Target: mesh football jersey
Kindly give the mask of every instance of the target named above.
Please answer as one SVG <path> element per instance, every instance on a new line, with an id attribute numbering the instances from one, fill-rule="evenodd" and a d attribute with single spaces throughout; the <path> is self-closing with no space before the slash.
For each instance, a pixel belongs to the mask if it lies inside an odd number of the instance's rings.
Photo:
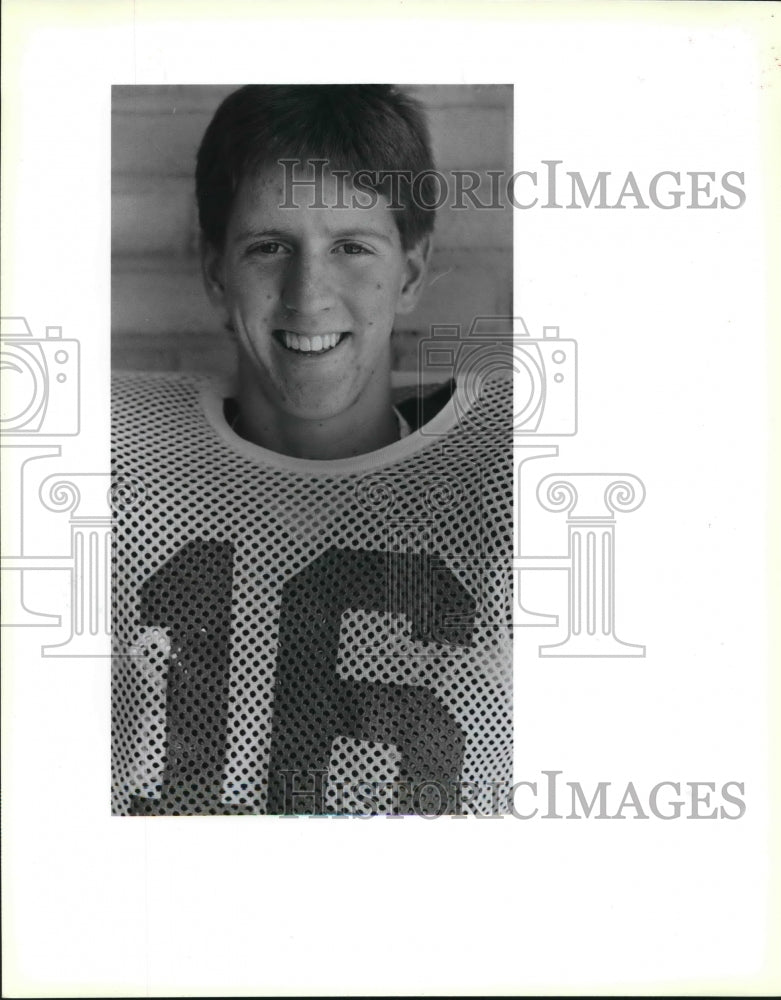
<path id="1" fill-rule="evenodd" d="M 394 445 L 354 458 L 327 462 L 290 459 L 239 438 L 224 415 L 230 386 L 201 375 L 122 375 L 114 378 L 112 406 L 114 499 L 113 554 L 112 811 L 124 815 L 271 813 L 348 814 L 491 811 L 497 788 L 511 783 L 512 743 L 509 563 L 512 552 L 512 380 L 487 381 L 471 403 L 460 386 L 434 418 Z"/>

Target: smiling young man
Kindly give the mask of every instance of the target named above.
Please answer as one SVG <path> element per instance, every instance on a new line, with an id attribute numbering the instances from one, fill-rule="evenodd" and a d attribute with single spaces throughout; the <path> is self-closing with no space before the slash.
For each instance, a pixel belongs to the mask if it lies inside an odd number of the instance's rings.
<path id="1" fill-rule="evenodd" d="M 494 811 L 512 779 L 511 667 L 507 569 L 512 549 L 512 381 L 488 380 L 477 398 L 448 383 L 433 393 L 396 403 L 391 375 L 394 317 L 412 310 L 423 288 L 434 220 L 425 183 L 418 201 L 387 186 L 389 176 L 419 176 L 433 168 L 425 119 L 417 104 L 391 86 L 247 86 L 231 94 L 216 112 L 199 148 L 196 177 L 205 287 L 222 325 L 234 337 L 238 354 L 237 376 L 229 382 L 195 375 L 117 376 L 114 387 L 112 451 L 118 498 L 114 535 L 113 811 L 125 815 L 268 813 L 353 814 Z"/>
<path id="2" fill-rule="evenodd" d="M 398 440 L 399 428 L 391 400 L 391 335 L 396 314 L 411 312 L 421 291 L 428 257 L 428 236 L 407 249 L 385 196 L 370 208 L 351 207 L 355 189 L 330 173 L 310 171 L 313 188 L 310 194 L 332 207 L 312 208 L 304 198 L 300 204 L 286 205 L 286 173 L 275 163 L 241 181 L 223 237 L 217 245 L 206 239 L 203 250 L 206 287 L 226 326 L 236 334 L 240 361 L 237 391 L 238 430 L 250 440 L 285 454 L 316 459 L 333 459 L 374 450 Z"/>

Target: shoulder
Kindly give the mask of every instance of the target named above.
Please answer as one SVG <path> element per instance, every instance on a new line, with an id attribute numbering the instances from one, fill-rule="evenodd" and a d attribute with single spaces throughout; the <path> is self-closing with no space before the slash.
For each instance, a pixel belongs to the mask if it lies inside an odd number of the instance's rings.
<path id="1" fill-rule="evenodd" d="M 111 377 L 111 416 L 112 462 L 114 468 L 132 471 L 156 465 L 170 468 L 172 463 L 182 463 L 188 455 L 204 455 L 210 447 L 215 436 L 204 415 L 202 401 L 203 394 L 222 382 L 208 375 L 186 373 L 116 372 Z"/>
<path id="2" fill-rule="evenodd" d="M 221 386 L 222 380 L 213 376 L 196 373 L 156 373 L 130 371 L 113 373 L 111 381 L 111 410 L 114 427 L 119 430 L 129 421 L 136 420 L 143 422 L 151 421 L 158 424 L 169 423 L 188 413 L 192 414 L 198 407 L 198 401 L 204 390 Z"/>

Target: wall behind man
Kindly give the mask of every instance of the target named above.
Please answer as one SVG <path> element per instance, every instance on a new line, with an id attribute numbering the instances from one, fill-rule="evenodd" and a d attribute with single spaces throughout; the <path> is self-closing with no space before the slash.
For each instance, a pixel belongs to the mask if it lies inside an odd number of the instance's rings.
<path id="1" fill-rule="evenodd" d="M 112 133 L 112 365 L 118 369 L 229 371 L 234 365 L 233 345 L 219 324 L 202 287 L 198 257 L 198 230 L 194 191 L 194 169 L 197 146 L 215 109 L 234 86 L 119 86 L 113 88 Z M 399 318 L 394 332 L 395 368 L 412 371 L 416 364 L 419 337 L 428 335 L 431 324 L 460 324 L 467 330 L 474 317 L 512 314 L 512 208 L 452 210 L 444 206 L 438 213 L 428 285 L 415 312 Z M 437 168 L 445 173 L 457 169 L 478 171 L 483 176 L 481 201 L 489 201 L 487 170 L 512 171 L 512 87 L 503 85 L 405 87 L 426 106 Z"/>

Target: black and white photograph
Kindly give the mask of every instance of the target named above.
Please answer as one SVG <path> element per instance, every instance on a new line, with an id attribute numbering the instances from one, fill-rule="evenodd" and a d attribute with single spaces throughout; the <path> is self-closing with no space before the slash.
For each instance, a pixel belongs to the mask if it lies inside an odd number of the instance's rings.
<path id="1" fill-rule="evenodd" d="M 512 174 L 512 86 L 346 85 L 210 87 L 115 87 L 112 110 L 112 451 L 115 518 L 112 583 L 114 598 L 113 809 L 121 815 L 469 812 L 468 806 L 504 809 L 512 780 L 512 679 L 510 563 L 512 556 L 512 205 L 483 206 L 471 190 Z"/>
<path id="2" fill-rule="evenodd" d="M 7 997 L 508 996 L 772 996 L 781 993 L 778 693 L 780 340 L 781 21 L 777 3 L 595 0 L 300 0 L 3 0 L 0 429 L 2 476 L 3 985 Z"/>

